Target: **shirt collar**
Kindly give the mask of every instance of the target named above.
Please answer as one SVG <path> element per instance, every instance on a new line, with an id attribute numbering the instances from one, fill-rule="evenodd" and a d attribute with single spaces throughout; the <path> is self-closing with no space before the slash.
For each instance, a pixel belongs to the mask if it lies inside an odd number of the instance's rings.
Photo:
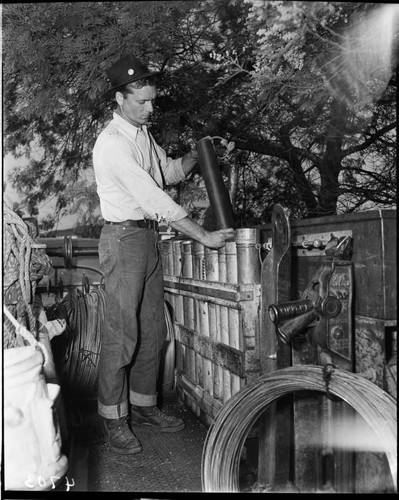
<path id="1" fill-rule="evenodd" d="M 128 134 L 136 138 L 138 133 L 140 129 L 137 127 L 131 124 L 126 120 L 118 114 L 115 111 L 113 114 L 113 118 L 119 126 L 120 126 L 128 132 Z M 142 125 L 142 128 L 143 132 L 147 132 L 147 128 L 146 125 Z"/>

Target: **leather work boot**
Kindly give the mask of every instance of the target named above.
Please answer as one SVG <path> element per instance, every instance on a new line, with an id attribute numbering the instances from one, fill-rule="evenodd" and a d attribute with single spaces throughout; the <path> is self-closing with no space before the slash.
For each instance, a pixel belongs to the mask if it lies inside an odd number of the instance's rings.
<path id="1" fill-rule="evenodd" d="M 107 443 L 114 452 L 121 454 L 134 454 L 142 451 L 141 445 L 135 435 L 129 428 L 127 418 L 123 417 L 118 419 L 103 419 L 103 426 L 105 438 Z"/>
<path id="2" fill-rule="evenodd" d="M 130 421 L 132 426 L 137 425 L 146 425 L 158 430 L 161 432 L 177 432 L 183 430 L 185 426 L 184 420 L 171 416 L 169 416 L 164 413 L 155 406 L 147 407 L 132 405 L 131 408 L 131 414 Z"/>

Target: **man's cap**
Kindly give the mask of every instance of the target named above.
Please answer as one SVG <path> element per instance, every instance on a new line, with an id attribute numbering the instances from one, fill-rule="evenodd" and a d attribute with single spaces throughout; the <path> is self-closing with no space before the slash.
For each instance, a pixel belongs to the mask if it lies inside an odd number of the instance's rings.
<path id="1" fill-rule="evenodd" d="M 110 89 L 106 91 L 105 96 L 109 96 L 111 92 L 115 91 L 119 88 L 129 83 L 148 77 L 157 75 L 161 72 L 151 72 L 146 65 L 141 62 L 138 58 L 133 55 L 126 55 L 121 58 L 108 69 L 107 72 L 108 79 L 111 85 Z"/>

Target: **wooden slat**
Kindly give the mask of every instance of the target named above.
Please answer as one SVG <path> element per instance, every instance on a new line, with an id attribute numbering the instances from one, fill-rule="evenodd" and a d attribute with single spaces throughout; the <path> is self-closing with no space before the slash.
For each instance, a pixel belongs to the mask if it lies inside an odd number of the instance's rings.
<path id="1" fill-rule="evenodd" d="M 220 343 L 216 343 L 210 338 L 203 335 L 198 332 L 189 329 L 178 323 L 174 323 L 175 333 L 176 342 L 177 341 L 192 349 L 203 357 L 207 358 L 223 368 L 240 377 L 245 377 L 245 356 L 243 352 L 231 347 Z"/>
<path id="2" fill-rule="evenodd" d="M 209 298 L 218 298 L 234 302 L 253 300 L 254 296 L 254 284 L 229 284 L 197 279 L 191 279 L 168 275 L 164 277 L 164 285 L 166 289 L 170 289 L 170 291 L 179 290 L 179 293 L 184 294 L 184 292 L 191 292 L 191 294 L 201 295 L 203 296 L 202 300 L 209 300 Z"/>
<path id="3" fill-rule="evenodd" d="M 213 421 L 223 406 L 223 403 L 213 398 L 212 396 L 197 385 L 185 374 L 177 370 L 176 377 L 178 386 L 207 414 Z"/>

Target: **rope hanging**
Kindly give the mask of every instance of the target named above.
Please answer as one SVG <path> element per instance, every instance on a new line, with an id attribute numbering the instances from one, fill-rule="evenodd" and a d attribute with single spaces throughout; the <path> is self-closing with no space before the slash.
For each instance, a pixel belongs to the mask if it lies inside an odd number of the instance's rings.
<path id="1" fill-rule="evenodd" d="M 3 309 L 6 316 L 16 329 L 16 333 L 20 335 L 25 339 L 33 346 L 38 346 L 42 350 L 44 357 L 44 365 L 46 365 L 49 359 L 49 355 L 47 350 L 43 343 L 37 341 L 35 337 L 22 325 L 18 323 L 18 322 L 12 315 L 4 304 Z"/>
<path id="2" fill-rule="evenodd" d="M 261 377 L 255 382 L 245 387 L 228 401 L 222 409 L 209 429 L 204 446 L 202 460 L 202 483 L 204 492 L 239 492 L 239 467 L 243 446 L 251 428 L 266 408 L 279 398 L 293 392 L 307 390 L 326 393 L 326 383 L 322 366 L 305 365 L 281 369 Z M 330 375 L 328 381 L 328 393 L 346 402 L 361 415 L 375 433 L 381 444 L 381 449 L 385 451 L 396 492 L 397 486 L 397 431 L 396 402 L 390 395 L 368 380 L 356 374 L 342 370 L 334 370 Z"/>
<path id="3" fill-rule="evenodd" d="M 3 284 L 4 300 L 12 316 L 16 318 L 18 324 L 24 326 L 33 336 L 37 338 L 37 327 L 31 306 L 32 298 L 35 294 L 36 283 L 43 275 L 52 273 L 52 265 L 45 251 L 46 245 L 35 241 L 29 231 L 30 227 L 4 202 L 4 215 L 3 219 L 4 225 L 3 270 Z M 13 322 L 7 317 L 4 322 L 3 345 L 4 349 L 21 345 Z"/>

